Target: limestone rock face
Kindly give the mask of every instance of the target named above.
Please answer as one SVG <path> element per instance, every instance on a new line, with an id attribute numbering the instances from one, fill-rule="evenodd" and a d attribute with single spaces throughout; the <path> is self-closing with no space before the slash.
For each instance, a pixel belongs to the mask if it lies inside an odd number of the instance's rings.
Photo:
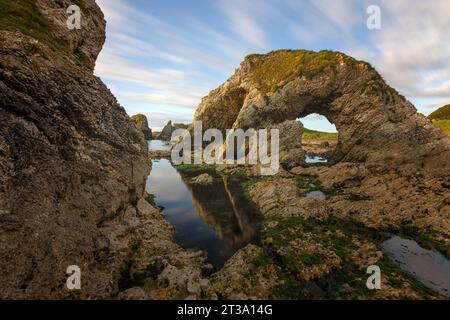
<path id="1" fill-rule="evenodd" d="M 146 144 L 141 134 L 100 79 L 92 75 L 93 64 L 105 40 L 105 23 L 102 13 L 93 0 L 76 1 L 82 9 L 82 30 L 70 30 L 64 25 L 68 16 L 65 12 L 71 1 L 24 1 L 22 6 L 11 6 L 11 10 L 32 10 L 39 19 L 32 29 L 22 28 L 20 18 L 14 18 L 19 27 L 12 30 L 0 30 L 0 275 L 0 298 L 110 298 L 117 290 L 117 283 L 126 253 L 126 247 L 115 241 L 113 230 L 133 226 L 136 222 L 132 217 L 133 208 L 129 209 L 143 194 L 149 169 Z M 67 268 L 71 265 L 77 265 L 81 268 L 82 291 L 71 291 L 66 288 Z M 17 12 L 13 17 L 23 17 L 27 12 Z"/>
<path id="2" fill-rule="evenodd" d="M 447 137 L 424 116 L 417 113 L 413 105 L 385 83 L 381 76 L 366 62 L 358 61 L 339 52 L 326 51 L 316 52 L 297 50 L 282 50 L 263 55 L 253 55 L 246 57 L 233 76 L 203 99 L 194 115 L 194 121 L 202 121 L 204 130 L 215 128 L 223 130 L 230 128 L 267 128 L 300 118 L 312 113 L 317 113 L 327 117 L 329 121 L 335 124 L 339 132 L 339 141 L 332 162 L 344 161 L 351 162 L 382 162 L 391 165 L 407 162 L 415 162 L 422 166 L 444 165 L 450 155 L 450 143 Z M 303 160 L 298 144 L 290 145 L 290 141 L 300 140 L 299 130 L 285 131 L 281 149 L 283 153 L 291 149 L 298 154 L 297 163 L 301 164 Z M 292 158 L 287 158 L 283 165 L 290 167 L 294 165 Z M 294 135 L 290 139 L 286 135 Z"/>
<path id="3" fill-rule="evenodd" d="M 158 138 L 160 140 L 166 141 L 170 141 L 173 132 L 176 128 L 172 125 L 172 121 L 169 121 L 163 129 L 159 135 Z"/>
<path id="4" fill-rule="evenodd" d="M 139 129 L 143 132 L 145 140 L 151 140 L 152 138 L 152 131 L 149 127 L 148 125 L 148 121 L 146 116 L 142 114 L 138 114 L 131 117 L 131 118 L 135 123 L 138 129 Z"/>

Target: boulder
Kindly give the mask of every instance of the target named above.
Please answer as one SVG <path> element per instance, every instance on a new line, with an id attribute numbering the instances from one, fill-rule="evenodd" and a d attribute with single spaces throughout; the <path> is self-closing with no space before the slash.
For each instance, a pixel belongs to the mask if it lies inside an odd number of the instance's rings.
<path id="1" fill-rule="evenodd" d="M 212 176 L 206 173 L 205 173 L 191 179 L 191 183 L 199 185 L 209 185 L 213 183 L 213 181 L 214 181 Z"/>

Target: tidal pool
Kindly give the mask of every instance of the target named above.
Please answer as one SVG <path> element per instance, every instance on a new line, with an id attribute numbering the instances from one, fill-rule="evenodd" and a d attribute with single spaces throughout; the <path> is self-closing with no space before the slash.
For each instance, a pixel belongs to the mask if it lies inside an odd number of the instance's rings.
<path id="1" fill-rule="evenodd" d="M 169 160 L 163 159 L 153 161 L 151 173 L 147 181 L 147 192 L 155 195 L 156 204 L 164 208 L 162 212 L 165 217 L 175 228 L 174 241 L 186 249 L 199 249 L 206 252 L 210 263 L 218 269 L 239 249 L 249 243 L 257 241 L 257 234 L 258 214 L 253 207 L 245 198 L 236 182 L 229 181 L 226 177 L 215 175 L 213 184 L 207 186 L 195 185 L 190 182 L 191 177 L 181 175 L 172 165 Z"/>
<path id="2" fill-rule="evenodd" d="M 310 154 L 306 154 L 305 157 L 305 163 L 308 164 L 325 164 L 329 161 L 326 158 L 318 155 Z"/>
<path id="3" fill-rule="evenodd" d="M 389 257 L 404 270 L 414 276 L 425 285 L 431 289 L 450 298 L 450 262 L 441 254 L 433 249 L 431 250 L 425 249 L 420 246 L 414 241 L 409 239 L 405 239 L 398 236 L 393 236 L 393 237 L 383 242 L 382 247 Z"/>
<path id="4" fill-rule="evenodd" d="M 168 141 L 156 140 L 148 140 L 147 143 L 148 143 L 148 147 L 150 151 L 170 151 L 171 149 L 171 145 Z"/>

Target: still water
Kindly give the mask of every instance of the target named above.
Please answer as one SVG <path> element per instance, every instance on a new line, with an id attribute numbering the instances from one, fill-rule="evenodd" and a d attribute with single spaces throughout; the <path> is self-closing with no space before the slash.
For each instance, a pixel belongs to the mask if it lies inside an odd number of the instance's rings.
<path id="1" fill-rule="evenodd" d="M 431 289 L 444 295 L 450 298 L 450 262 L 441 254 L 435 250 L 430 250 L 422 248 L 414 240 L 406 239 L 396 236 L 394 236 L 382 243 L 382 247 L 391 259 L 403 269 L 415 277 L 425 285 Z"/>
<path id="2" fill-rule="evenodd" d="M 189 176 L 182 176 L 172 165 L 168 159 L 153 160 L 151 173 L 146 184 L 147 192 L 156 196 L 156 204 L 164 208 L 162 212 L 165 217 L 175 228 L 174 240 L 185 249 L 199 249 L 206 252 L 210 263 L 218 269 L 239 249 L 248 244 L 257 240 L 257 228 L 259 215 L 252 205 L 245 198 L 236 181 L 230 181 L 226 178 L 211 172 L 214 178 L 213 184 L 206 186 L 192 184 Z"/>

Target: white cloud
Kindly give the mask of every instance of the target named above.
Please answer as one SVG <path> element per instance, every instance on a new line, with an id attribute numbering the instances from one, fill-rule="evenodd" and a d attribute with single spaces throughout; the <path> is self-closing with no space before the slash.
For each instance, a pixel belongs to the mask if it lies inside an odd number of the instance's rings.
<path id="1" fill-rule="evenodd" d="M 450 0 L 421 1 L 417 0 L 303 0 L 262 1 L 250 0 L 223 0 L 210 6 L 218 12 L 207 12 L 208 18 L 200 19 L 187 15 L 175 24 L 132 7 L 135 2 L 120 0 L 98 0 L 108 22 L 107 41 L 97 63 L 96 74 L 111 83 L 113 92 L 129 112 L 139 104 L 158 114 L 158 121 L 164 122 L 179 115 L 180 109 L 184 120 L 191 115 L 201 98 L 231 75 L 246 54 L 278 49 L 271 42 L 282 44 L 287 48 L 324 48 L 337 49 L 373 64 L 390 85 L 415 102 L 418 108 L 425 113 L 450 101 Z M 379 32 L 366 30 L 367 6 L 372 3 L 380 5 L 382 12 L 382 28 Z M 223 19 L 212 26 L 209 19 Z"/>
<path id="2" fill-rule="evenodd" d="M 450 32 L 450 2 L 443 0 L 428 1 L 410 0 L 390 1 L 382 0 L 381 4 L 382 12 L 385 18 L 382 22 L 382 29 L 374 33 L 373 44 L 378 54 L 375 64 L 390 84 L 409 97 L 419 98 L 432 97 L 440 98 L 446 97 L 450 100 L 450 42 L 448 36 Z"/>
<path id="3" fill-rule="evenodd" d="M 251 14 L 257 12 L 259 7 L 264 4 L 260 1 L 242 0 L 237 1 L 233 0 L 226 0 L 221 2 L 223 11 L 229 21 L 230 29 L 244 41 L 250 45 L 260 48 L 264 48 L 268 46 L 268 42 L 266 34 L 263 28 L 259 24 L 257 17 L 258 15 L 255 16 Z"/>

